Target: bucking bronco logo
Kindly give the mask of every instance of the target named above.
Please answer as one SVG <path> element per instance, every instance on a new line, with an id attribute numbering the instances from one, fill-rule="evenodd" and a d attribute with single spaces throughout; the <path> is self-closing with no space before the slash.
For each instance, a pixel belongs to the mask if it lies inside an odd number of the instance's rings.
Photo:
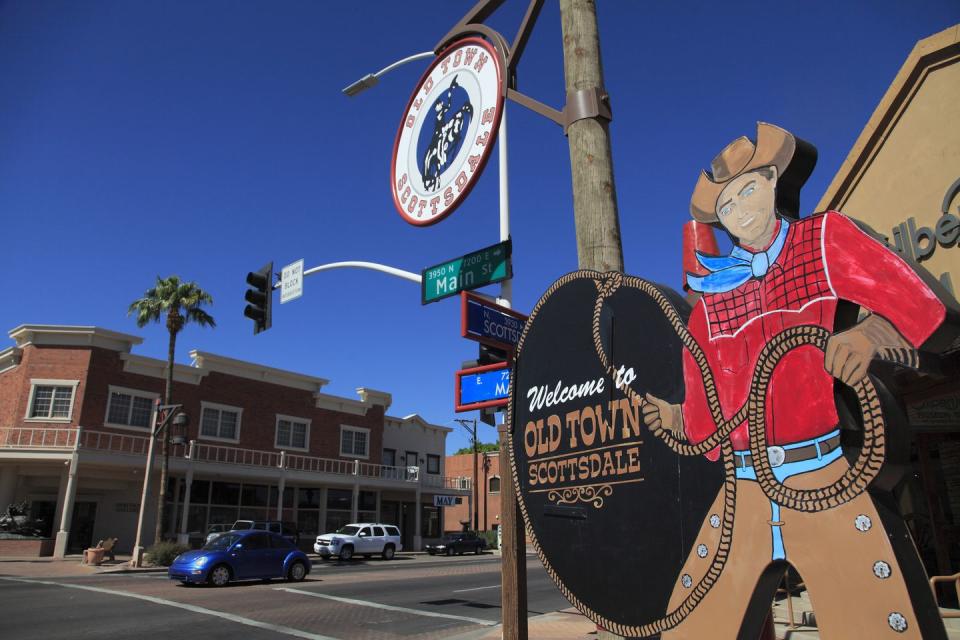
<path id="1" fill-rule="evenodd" d="M 434 101 L 431 110 L 434 115 L 434 126 L 429 142 L 421 155 L 421 175 L 425 189 L 430 192 L 437 191 L 440 187 L 440 177 L 456 156 L 462 145 L 463 140 L 473 114 L 473 107 L 466 92 L 461 88 L 455 75 L 449 87 Z M 421 142 L 430 134 L 429 128 L 425 125 L 421 132 Z"/>

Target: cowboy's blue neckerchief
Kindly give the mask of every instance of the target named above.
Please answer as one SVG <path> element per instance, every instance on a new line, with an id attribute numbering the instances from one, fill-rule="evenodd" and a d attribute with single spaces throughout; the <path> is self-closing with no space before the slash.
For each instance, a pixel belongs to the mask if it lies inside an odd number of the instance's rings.
<path id="1" fill-rule="evenodd" d="M 765 251 L 753 253 L 739 246 L 735 246 L 728 256 L 712 256 L 696 253 L 698 262 L 710 272 L 706 276 L 687 275 L 687 285 L 694 291 L 713 294 L 731 291 L 752 278 L 761 278 L 766 274 L 770 266 L 778 257 L 784 246 L 790 223 L 781 218 L 779 231 L 769 248 Z"/>

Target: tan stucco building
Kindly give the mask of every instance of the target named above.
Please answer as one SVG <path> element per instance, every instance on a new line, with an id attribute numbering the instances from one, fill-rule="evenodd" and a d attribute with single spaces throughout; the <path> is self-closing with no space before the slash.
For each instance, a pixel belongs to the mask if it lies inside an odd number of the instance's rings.
<path id="1" fill-rule="evenodd" d="M 938 281 L 940 296 L 956 310 L 960 287 L 960 24 L 918 42 L 872 115 L 816 209 L 836 209 L 869 226 L 929 280 Z M 896 495 L 930 574 L 953 574 L 960 565 L 960 374 L 960 339 L 947 348 L 928 375 L 899 370 L 892 375 L 894 395 L 903 403 L 909 424 L 912 472 Z"/>

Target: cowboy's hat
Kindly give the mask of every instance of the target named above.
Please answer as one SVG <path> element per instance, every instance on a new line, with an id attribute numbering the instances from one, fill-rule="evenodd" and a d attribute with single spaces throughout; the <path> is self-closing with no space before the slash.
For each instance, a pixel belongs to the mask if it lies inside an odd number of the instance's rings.
<path id="1" fill-rule="evenodd" d="M 708 223 L 717 222 L 716 203 L 724 187 L 732 180 L 742 174 L 762 167 L 775 166 L 779 175 L 783 175 L 795 153 L 797 142 L 792 134 L 774 125 L 758 121 L 757 125 L 756 144 L 743 135 L 726 146 L 711 162 L 711 172 L 701 171 L 691 199 L 690 208 L 691 216 L 699 222 Z"/>

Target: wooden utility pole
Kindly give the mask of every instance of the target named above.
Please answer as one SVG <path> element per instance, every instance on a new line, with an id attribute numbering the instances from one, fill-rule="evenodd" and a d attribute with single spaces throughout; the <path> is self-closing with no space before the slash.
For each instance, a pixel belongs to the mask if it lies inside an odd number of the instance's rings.
<path id="1" fill-rule="evenodd" d="M 502 527 L 501 540 L 502 583 L 501 596 L 502 636 L 503 640 L 527 640 L 528 635 L 527 616 L 526 538 L 512 478 L 508 477 L 506 481 L 501 480 L 501 504 L 500 527 Z M 511 435 L 509 424 L 504 423 L 498 426 L 500 448 L 499 455 L 501 475 L 509 474 L 511 469 L 508 448 Z"/>
<path id="2" fill-rule="evenodd" d="M 569 143 L 572 175 L 574 210 L 579 268 L 602 271 L 623 271 L 623 258 L 608 123 L 606 119 L 585 115 L 580 119 L 572 122 L 567 129 Z M 607 102 L 600 54 L 595 2 L 591 0 L 560 0 L 565 80 L 568 106 L 596 96 L 601 103 Z"/>
<path id="3" fill-rule="evenodd" d="M 609 119 L 601 116 L 603 106 L 609 115 L 609 99 L 604 86 L 595 0 L 560 0 L 568 122 L 567 133 L 569 142 L 578 261 L 579 269 L 623 272 L 623 256 L 609 132 Z M 621 637 L 599 628 L 598 639 L 613 640 Z"/>

